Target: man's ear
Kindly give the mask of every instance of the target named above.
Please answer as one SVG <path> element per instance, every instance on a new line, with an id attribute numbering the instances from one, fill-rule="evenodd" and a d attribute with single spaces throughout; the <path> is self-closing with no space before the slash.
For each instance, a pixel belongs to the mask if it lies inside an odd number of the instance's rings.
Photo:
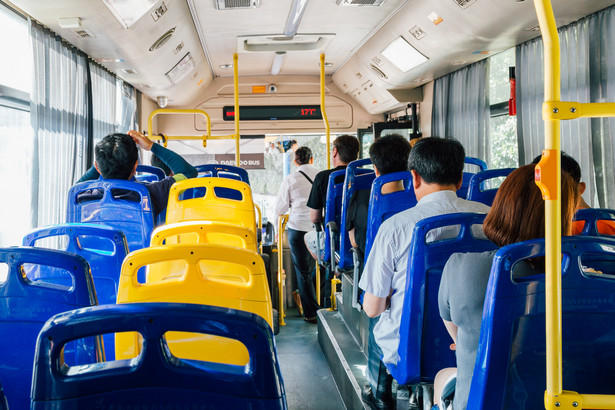
<path id="1" fill-rule="evenodd" d="M 418 188 L 419 188 L 422 183 L 422 179 L 418 173 L 414 170 L 410 170 L 412 177 L 413 188 L 416 190 Z"/>
<path id="2" fill-rule="evenodd" d="M 461 187 L 463 183 L 463 173 L 461 178 L 455 186 L 456 190 L 459 190 Z"/>
<path id="3" fill-rule="evenodd" d="M 380 173 L 376 166 L 374 164 L 374 170 L 376 177 L 380 176 Z"/>
<path id="4" fill-rule="evenodd" d="M 136 174 L 137 170 L 137 167 L 139 162 L 138 159 L 135 163 L 135 164 L 132 171 L 129 179 L 131 179 Z"/>
<path id="5" fill-rule="evenodd" d="M 94 166 L 97 171 L 100 175 L 102 175 L 96 162 L 95 160 L 94 165 Z"/>
<path id="6" fill-rule="evenodd" d="M 579 193 L 582 195 L 586 189 L 586 184 L 585 182 L 581 182 L 579 185 Z"/>
<path id="7" fill-rule="evenodd" d="M 314 157 L 310 158 L 310 160 L 309 164 L 313 164 L 314 162 L 314 158 L 312 158 Z"/>

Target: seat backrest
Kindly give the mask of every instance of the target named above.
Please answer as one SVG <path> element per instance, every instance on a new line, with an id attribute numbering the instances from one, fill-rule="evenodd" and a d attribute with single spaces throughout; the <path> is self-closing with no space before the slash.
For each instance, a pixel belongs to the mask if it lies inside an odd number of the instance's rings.
<path id="1" fill-rule="evenodd" d="M 86 261 L 80 256 L 63 251 L 33 248 L 16 248 L 0 248 L 0 263 L 8 266 L 7 278 L 0 286 L 0 347 L 0 378 L 11 409 L 29 409 L 30 390 L 32 375 L 32 359 L 34 355 L 37 337 L 44 323 L 55 314 L 81 307 L 96 305 L 96 296 L 89 267 Z M 102 358 L 96 350 L 94 341 L 84 339 L 83 343 L 74 343 L 64 351 L 65 358 L 73 363 L 93 362 Z M 30 281 L 27 274 L 35 268 L 53 268 L 67 272 L 72 276 L 72 286 L 59 286 L 46 281 Z"/>
<path id="2" fill-rule="evenodd" d="M 467 198 L 468 191 L 471 177 L 477 172 L 463 171 L 463 178 L 461 187 L 457 191 L 457 196 L 461 198 Z M 467 165 L 474 166 L 478 167 L 478 172 L 487 170 L 487 166 L 486 162 L 478 158 L 472 157 L 465 157 L 464 163 Z"/>
<path id="3" fill-rule="evenodd" d="M 172 186 L 169 196 L 167 211 L 167 223 L 171 223 L 196 220 L 229 223 L 249 228 L 256 236 L 256 215 L 250 186 L 244 182 L 226 178 L 205 177 L 185 180 L 176 183 Z M 185 197 L 184 192 L 198 190 L 205 191 L 201 197 Z M 226 194 L 230 191 L 235 193 L 232 198 Z M 220 192 L 223 192 L 221 197 Z"/>
<path id="4" fill-rule="evenodd" d="M 380 176 L 373 181 L 368 211 L 368 222 L 366 240 L 365 261 L 367 259 L 378 230 L 382 223 L 391 216 L 397 213 L 415 206 L 417 202 L 412 183 L 411 173 L 408 171 L 401 171 Z M 382 186 L 386 183 L 403 180 L 404 190 L 387 194 L 382 194 Z"/>
<path id="5" fill-rule="evenodd" d="M 579 209 L 575 215 L 574 220 L 579 222 L 583 221 L 585 222 L 579 235 L 602 236 L 611 236 L 615 235 L 615 210 L 605 209 L 599 209 L 590 208 L 586 209 Z"/>
<path id="6" fill-rule="evenodd" d="M 397 365 L 387 364 L 388 369 L 399 384 L 417 383 L 423 381 L 433 381 L 437 372 L 446 367 L 454 367 L 456 362 L 454 352 L 449 349 L 450 337 L 439 315 L 438 300 L 438 292 L 443 269 L 451 254 L 459 252 L 481 252 L 496 249 L 496 245 L 483 237 L 478 238 L 474 235 L 482 232 L 482 224 L 486 214 L 472 213 L 457 213 L 432 217 L 421 220 L 414 227 L 409 256 L 400 330 L 398 353 L 400 358 Z"/>
<path id="7" fill-rule="evenodd" d="M 22 242 L 23 246 L 43 247 L 39 241 L 49 238 L 66 237 L 66 246 L 63 250 L 77 254 L 83 257 L 89 264 L 92 274 L 99 304 L 115 304 L 122 263 L 128 252 L 128 246 L 124 234 L 118 229 L 102 225 L 75 223 L 67 223 L 36 229 L 25 236 Z"/>
<path id="8" fill-rule="evenodd" d="M 349 269 L 353 267 L 353 258 L 351 250 L 352 246 L 350 243 L 346 222 L 350 201 L 355 192 L 363 190 L 371 190 L 372 182 L 376 177 L 374 171 L 368 168 L 362 168 L 366 165 L 371 164 L 371 160 L 367 158 L 354 161 L 348 164 L 346 170 L 342 200 L 342 207 L 340 223 L 340 234 L 339 257 L 338 266 L 342 269 Z"/>
<path id="9" fill-rule="evenodd" d="M 245 169 L 235 166 L 228 165 L 210 164 L 200 165 L 195 167 L 199 173 L 199 177 L 221 177 L 233 179 L 243 181 L 249 185 L 249 177 L 247 172 Z"/>
<path id="10" fill-rule="evenodd" d="M 134 182 L 122 180 L 101 180 L 78 183 L 69 190 L 67 214 L 67 222 L 84 222 L 108 225 L 123 232 L 127 239 L 129 250 L 133 251 L 148 246 L 154 226 L 154 216 L 149 192 L 144 185 Z M 113 198 L 119 194 L 120 198 Z"/>
<path id="11" fill-rule="evenodd" d="M 146 303 L 81 309 L 56 316 L 46 324 L 39 339 L 35 361 L 32 394 L 32 410 L 69 408 L 183 408 L 274 409 L 286 409 L 285 392 L 272 333 L 267 323 L 256 315 L 231 309 L 188 304 Z M 61 371 L 61 347 L 72 338 L 100 332 L 126 332 L 135 331 L 142 335 L 144 342 L 140 360 L 97 364 L 67 375 Z M 194 332 L 232 339 L 244 345 L 249 353 L 249 363 L 246 367 L 199 362 L 176 356 L 167 346 L 166 332 Z"/>
<path id="12" fill-rule="evenodd" d="M 117 303 L 162 302 L 193 303 L 232 308 L 254 313 L 262 317 L 273 327 L 272 304 L 263 259 L 255 251 L 228 246 L 207 244 L 179 244 L 146 248 L 129 254 L 123 265 Z M 243 346 L 220 340 L 200 340 L 184 341 L 183 337 L 175 335 L 167 338 L 174 347 L 191 359 L 244 365 L 247 361 L 247 352 Z M 175 270 L 172 277 L 168 275 L 155 282 L 149 275 L 145 284 L 139 283 L 136 274 L 140 267 L 154 265 L 163 262 L 175 262 Z M 116 335 L 116 357 L 123 359 L 135 357 L 141 347 L 138 338 L 134 335 Z M 228 344 L 225 355 L 219 352 L 212 356 L 210 345 Z"/>
<path id="13" fill-rule="evenodd" d="M 144 165 L 138 164 L 136 172 L 135 179 L 140 182 L 152 182 L 159 181 L 165 179 L 166 175 L 164 171 L 160 168 L 154 166 Z"/>
<path id="14" fill-rule="evenodd" d="M 346 169 L 341 169 L 330 174 L 327 187 L 327 196 L 325 204 L 325 210 L 324 221 L 325 227 L 331 222 L 335 222 L 339 230 L 340 225 L 342 208 L 342 201 L 344 185 L 344 181 L 334 182 L 344 177 L 345 177 Z M 331 239 L 329 229 L 325 229 L 325 246 L 322 260 L 329 261 L 335 256 L 331 254 L 331 241 L 337 238 Z M 339 242 L 334 249 L 339 249 Z"/>
<path id="15" fill-rule="evenodd" d="M 502 169 L 494 169 L 485 171 L 481 171 L 471 176 L 469 183 L 467 195 L 467 199 L 473 201 L 480 202 L 488 206 L 491 206 L 499 187 L 493 188 L 489 187 L 488 181 L 497 178 L 507 177 L 516 168 L 504 168 Z"/>
<path id="16" fill-rule="evenodd" d="M 512 272 L 516 263 L 528 258 L 541 256 L 545 254 L 544 239 L 539 239 L 502 247 L 495 256 L 486 293 L 476 362 L 469 397 L 468 408 L 477 409 L 543 409 L 546 381 L 545 354 L 545 276 L 541 274 L 523 278 L 515 278 Z M 615 302 L 615 239 L 606 237 L 575 236 L 562 238 L 562 332 L 563 388 L 585 394 L 615 394 L 615 373 L 613 369 L 615 354 Z M 593 274 L 589 268 L 603 271 Z"/>

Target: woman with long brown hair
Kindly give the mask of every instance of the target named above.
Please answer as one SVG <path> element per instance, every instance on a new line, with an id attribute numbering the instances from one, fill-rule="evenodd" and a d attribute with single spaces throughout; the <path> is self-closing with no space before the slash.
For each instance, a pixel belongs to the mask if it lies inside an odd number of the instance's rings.
<path id="1" fill-rule="evenodd" d="M 457 367 L 457 378 L 453 403 L 453 410 L 462 410 L 466 408 L 478 346 L 484 299 L 495 251 L 479 253 L 452 254 L 444 269 L 439 291 L 439 304 L 440 314 L 453 341 L 451 348 L 456 349 Z M 483 228 L 485 235 L 499 247 L 522 241 L 544 237 L 545 226 L 544 203 L 541 193 L 534 181 L 534 165 L 527 165 L 517 169 L 506 178 L 499 189 L 492 206 L 484 221 Z M 562 235 L 571 235 L 572 221 L 579 196 L 578 186 L 567 173 L 562 173 L 561 180 L 562 215 L 561 222 Z M 515 267 L 515 275 L 523 276 L 544 271 L 543 258 L 527 261 Z M 444 369 L 436 378 L 436 390 L 441 386 L 443 380 L 454 374 L 454 369 Z M 436 391 L 436 403 L 439 399 L 439 395 Z"/>

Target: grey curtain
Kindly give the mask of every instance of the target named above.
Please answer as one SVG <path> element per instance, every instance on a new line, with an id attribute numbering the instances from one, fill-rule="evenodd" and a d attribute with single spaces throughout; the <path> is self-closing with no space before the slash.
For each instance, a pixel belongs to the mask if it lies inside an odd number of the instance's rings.
<path id="1" fill-rule="evenodd" d="M 611 7 L 574 23 L 559 29 L 561 56 L 561 99 L 567 101 L 575 101 L 583 103 L 615 101 L 615 50 L 607 46 L 615 43 L 615 8 Z M 561 148 L 580 163 L 582 171 L 582 180 L 588 185 L 583 198 L 593 207 L 615 208 L 615 176 L 613 171 L 615 163 L 615 119 L 579 119 L 561 122 Z M 539 38 L 517 46 L 516 53 L 517 103 L 519 150 L 522 164 L 531 162 L 533 158 L 541 153 L 544 146 L 544 128 L 541 111 L 544 94 L 543 71 L 543 40 Z"/>
<path id="2" fill-rule="evenodd" d="M 137 130 L 137 114 L 136 116 L 137 100 L 136 91 L 133 86 L 118 79 L 117 82 L 117 87 L 120 94 L 118 112 L 119 110 L 119 122 L 117 125 L 117 132 L 126 132 L 130 130 Z"/>
<path id="3" fill-rule="evenodd" d="M 33 172 L 32 214 L 32 226 L 41 226 L 64 221 L 68 190 L 74 182 L 86 170 L 88 124 L 87 119 L 88 108 L 87 87 L 87 58 L 62 42 L 60 38 L 35 22 L 31 22 L 30 29 L 34 61 L 34 79 L 31 97 L 31 122 L 34 130 L 35 146 L 32 160 Z"/>
<path id="4" fill-rule="evenodd" d="M 116 77 L 103 68 L 95 64 L 89 63 L 92 92 L 92 110 L 93 122 L 92 127 L 93 143 L 91 148 L 105 136 L 116 131 L 117 114 L 117 100 Z"/>
<path id="5" fill-rule="evenodd" d="M 432 136 L 455 138 L 463 144 L 467 156 L 477 157 L 489 163 L 488 153 L 489 115 L 490 117 L 488 91 L 488 62 L 484 60 L 437 79 L 434 82 L 434 96 L 432 116 Z"/>

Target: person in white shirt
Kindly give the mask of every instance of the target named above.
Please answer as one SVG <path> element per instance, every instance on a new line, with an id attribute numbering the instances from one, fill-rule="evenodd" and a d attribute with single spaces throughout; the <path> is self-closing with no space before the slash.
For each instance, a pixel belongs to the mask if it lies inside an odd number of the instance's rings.
<path id="1" fill-rule="evenodd" d="M 297 278 L 299 293 L 305 321 L 311 323 L 316 323 L 316 313 L 318 306 L 312 275 L 315 267 L 314 260 L 309 253 L 304 241 L 304 237 L 307 232 L 312 230 L 312 223 L 310 217 L 310 208 L 305 206 L 312 187 L 313 181 L 319 170 L 313 166 L 313 159 L 311 150 L 307 147 L 300 147 L 294 153 L 294 163 L 298 168 L 297 172 L 292 173 L 283 180 L 276 198 L 275 211 L 277 216 L 284 215 L 290 208 L 289 219 L 287 225 L 288 239 Z"/>
<path id="2" fill-rule="evenodd" d="M 399 332 L 406 281 L 406 274 L 413 229 L 417 222 L 428 217 L 452 213 L 467 212 L 487 213 L 490 209 L 486 205 L 457 197 L 456 190 L 461 187 L 465 154 L 463 146 L 457 140 L 432 137 L 420 140 L 411 150 L 408 161 L 408 167 L 412 175 L 413 188 L 418 202 L 416 206 L 393 216 L 383 223 L 379 229 L 367 260 L 359 285 L 365 292 L 363 307 L 366 314 L 371 318 L 380 317 L 375 327 L 370 324 L 370 333 L 368 343 L 368 355 L 367 376 L 370 386 L 365 386 L 362 395 L 363 400 L 372 408 L 389 408 L 391 404 L 390 379 L 382 362 L 387 363 L 398 363 Z M 441 237 L 442 232 L 435 232 L 435 236 Z"/>

